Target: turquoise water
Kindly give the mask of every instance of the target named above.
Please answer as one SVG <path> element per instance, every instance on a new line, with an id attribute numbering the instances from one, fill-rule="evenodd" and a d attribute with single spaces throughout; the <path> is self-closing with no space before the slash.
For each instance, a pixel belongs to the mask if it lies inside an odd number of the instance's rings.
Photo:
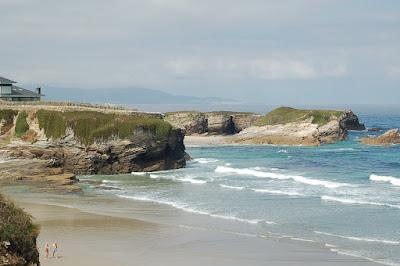
<path id="1" fill-rule="evenodd" d="M 112 176 L 94 176 L 81 178 L 101 181 L 102 193 L 128 200 L 164 204 L 188 213 L 213 220 L 229 223 L 243 224 L 243 227 L 231 227 L 238 232 L 250 232 L 259 237 L 284 237 L 317 243 L 337 252 L 368 258 L 381 263 L 400 266 L 400 146 L 384 147 L 372 147 L 359 144 L 358 138 L 375 133 L 365 132 L 350 132 L 349 140 L 335 144 L 318 147 L 253 146 L 187 147 L 187 151 L 193 158 L 187 168 L 171 171 Z M 386 129 L 400 126 L 400 114 L 361 114 L 361 120 L 369 127 L 380 127 Z M 99 188 L 94 186 L 87 188 L 88 193 Z"/>

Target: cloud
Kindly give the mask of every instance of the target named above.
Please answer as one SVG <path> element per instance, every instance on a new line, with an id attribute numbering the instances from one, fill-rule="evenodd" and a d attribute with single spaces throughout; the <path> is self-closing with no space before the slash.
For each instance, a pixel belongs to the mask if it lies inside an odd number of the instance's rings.
<path id="1" fill-rule="evenodd" d="M 330 1 L 310 0 L 255 0 L 249 1 L 213 0 L 114 0 L 73 0 L 65 1 L 43 0 L 0 0 L 0 10 L 8 10 L 0 16 L 0 34 L 2 41 L 0 52 L 0 74 L 25 83 L 38 83 L 62 86 L 91 87 L 103 87 L 136 86 L 165 89 L 169 92 L 200 95 L 206 91 L 208 95 L 240 97 L 244 96 L 243 90 L 270 91 L 274 88 L 279 91 L 284 85 L 300 92 L 308 89 L 311 82 L 314 88 L 326 89 L 327 82 L 345 87 L 345 80 L 363 89 L 374 84 L 371 79 L 380 81 L 382 89 L 397 81 L 400 43 L 398 11 L 400 4 L 398 0 L 389 0 L 383 6 L 379 1 L 371 0 L 349 2 L 345 0 Z"/>
<path id="2" fill-rule="evenodd" d="M 244 58 L 240 59 L 236 58 L 208 58 L 188 57 L 186 58 L 179 58 L 171 60 L 166 63 L 166 69 L 173 75 L 179 78 L 195 78 L 220 77 L 240 79 L 276 80 L 297 79 L 315 79 L 327 77 L 340 77 L 345 75 L 346 71 L 346 66 L 340 63 L 332 64 L 320 63 L 327 60 L 319 59 L 320 62 L 312 63 L 305 61 L 290 59 L 259 58 L 255 59 L 249 58 Z"/>

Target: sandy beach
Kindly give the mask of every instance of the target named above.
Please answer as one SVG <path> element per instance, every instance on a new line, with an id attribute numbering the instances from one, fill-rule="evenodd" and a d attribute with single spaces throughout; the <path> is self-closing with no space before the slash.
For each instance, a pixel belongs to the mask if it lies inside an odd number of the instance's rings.
<path id="1" fill-rule="evenodd" d="M 298 241 L 266 239 L 240 234 L 235 234 L 178 226 L 171 226 L 131 219 L 120 218 L 83 212 L 76 209 L 25 202 L 19 198 L 14 198 L 20 206 L 33 215 L 35 222 L 41 225 L 41 231 L 38 241 L 38 245 L 40 249 L 42 265 L 175 265 L 318 265 L 378 265 L 355 257 L 339 255 L 321 247 Z M 44 246 L 46 242 L 51 243 L 56 240 L 59 245 L 59 258 L 44 259 Z"/>

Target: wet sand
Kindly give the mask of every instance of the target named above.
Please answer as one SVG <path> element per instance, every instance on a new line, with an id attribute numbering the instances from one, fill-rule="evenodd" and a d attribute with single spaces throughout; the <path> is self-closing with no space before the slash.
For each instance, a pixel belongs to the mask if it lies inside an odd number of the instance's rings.
<path id="1" fill-rule="evenodd" d="M 38 245 L 40 249 L 42 265 L 172 265 L 176 266 L 199 265 L 268 265 L 273 266 L 292 265 L 343 265 L 356 266 L 379 265 L 354 257 L 338 255 L 323 248 L 296 241 L 286 241 L 270 239 L 264 239 L 250 236 L 175 226 L 164 225 L 125 218 L 120 218 L 83 212 L 76 209 L 17 201 L 19 205 L 32 214 L 36 223 L 40 224 L 41 232 L 38 241 Z M 51 243 L 56 240 L 59 245 L 59 258 L 45 259 L 43 248 L 46 242 Z"/>

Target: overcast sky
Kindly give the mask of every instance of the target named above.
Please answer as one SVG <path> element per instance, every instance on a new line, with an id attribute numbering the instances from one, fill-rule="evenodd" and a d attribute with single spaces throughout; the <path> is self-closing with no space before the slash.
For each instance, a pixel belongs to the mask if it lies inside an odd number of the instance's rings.
<path id="1" fill-rule="evenodd" d="M 65 1 L 43 0 L 0 0 L 0 75 L 19 81 L 23 84 L 34 84 L 91 88 L 108 87 L 140 87 L 158 89 L 177 94 L 200 96 L 216 96 L 269 104 L 294 104 L 400 103 L 400 0 L 197 0 L 71 0 Z"/>

